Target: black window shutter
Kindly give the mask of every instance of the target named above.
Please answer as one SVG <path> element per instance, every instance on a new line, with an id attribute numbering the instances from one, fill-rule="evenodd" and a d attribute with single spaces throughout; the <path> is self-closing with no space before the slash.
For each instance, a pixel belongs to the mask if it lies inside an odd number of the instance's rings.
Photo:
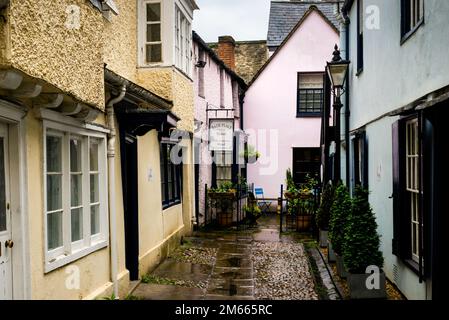
<path id="1" fill-rule="evenodd" d="M 357 3 L 357 71 L 360 72 L 363 70 L 364 66 L 364 57 L 363 28 L 364 19 L 363 14 L 364 14 L 362 6 L 363 6 L 363 0 L 358 0 Z"/>
<path id="2" fill-rule="evenodd" d="M 404 181 L 405 173 L 405 138 L 404 123 L 401 121 L 396 121 L 392 127 L 392 140 L 393 180 L 393 250 L 393 254 L 399 257 L 403 256 L 403 250 L 400 248 L 404 246 L 403 241 L 407 241 L 402 234 L 402 220 L 401 216 L 405 209 Z"/>
<path id="3" fill-rule="evenodd" d="M 352 191 L 354 191 L 356 186 L 361 182 L 361 178 L 359 175 L 359 137 L 357 134 L 352 140 L 352 187 Z"/>
<path id="4" fill-rule="evenodd" d="M 368 141 L 366 131 L 365 131 L 360 135 L 361 147 L 362 159 L 359 160 L 361 160 L 362 170 L 361 169 L 362 175 L 361 180 L 362 186 L 363 188 L 368 189 L 369 189 L 369 180 L 368 176 L 369 172 L 368 168 L 369 164 L 369 153 Z"/>

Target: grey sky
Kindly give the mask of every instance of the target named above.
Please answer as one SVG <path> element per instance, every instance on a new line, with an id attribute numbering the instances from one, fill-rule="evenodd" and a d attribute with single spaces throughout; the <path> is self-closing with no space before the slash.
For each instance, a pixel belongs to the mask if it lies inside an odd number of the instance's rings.
<path id="1" fill-rule="evenodd" d="M 270 0 L 196 0 L 200 10 L 195 11 L 193 29 L 207 42 L 216 42 L 219 35 L 231 35 L 237 40 L 259 40 L 266 39 L 267 36 Z"/>

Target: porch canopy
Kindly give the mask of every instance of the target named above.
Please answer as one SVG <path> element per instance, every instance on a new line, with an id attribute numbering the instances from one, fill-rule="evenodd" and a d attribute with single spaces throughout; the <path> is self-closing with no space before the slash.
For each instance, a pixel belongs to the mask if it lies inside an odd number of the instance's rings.
<path id="1" fill-rule="evenodd" d="M 118 95 L 122 87 L 126 85 L 126 93 L 124 99 L 115 106 L 115 112 L 121 128 L 119 129 L 135 136 L 142 136 L 154 129 L 163 134 L 168 134 L 171 129 L 176 128 L 179 118 L 171 110 L 173 106 L 172 102 L 159 96 L 144 88 L 124 78 L 105 67 L 105 75 L 106 89 L 109 90 L 111 97 Z"/>

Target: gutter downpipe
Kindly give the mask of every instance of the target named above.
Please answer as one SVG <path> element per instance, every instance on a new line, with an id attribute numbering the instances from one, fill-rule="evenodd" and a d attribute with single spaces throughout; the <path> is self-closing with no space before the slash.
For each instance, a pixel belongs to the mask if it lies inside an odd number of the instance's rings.
<path id="1" fill-rule="evenodd" d="M 118 260 L 117 237 L 117 221 L 115 199 L 116 199 L 115 192 L 115 158 L 116 150 L 115 146 L 116 142 L 116 135 L 117 135 L 115 122 L 116 120 L 114 109 L 114 105 L 119 102 L 122 101 L 125 96 L 127 88 L 125 83 L 122 85 L 120 94 L 116 97 L 111 99 L 107 104 L 106 110 L 107 114 L 107 123 L 110 130 L 108 141 L 107 154 L 108 158 L 109 192 L 110 229 L 111 255 L 111 276 L 113 284 L 115 299 L 119 299 L 118 277 Z"/>
<path id="2" fill-rule="evenodd" d="M 345 129 L 346 159 L 345 163 L 346 173 L 346 185 L 349 189 L 350 185 L 350 132 L 349 134 L 350 128 L 350 94 L 349 73 L 348 73 L 346 82 L 345 105 Z M 349 30 L 350 20 L 347 12 L 344 8 L 342 11 L 343 25 L 345 36 L 344 42 L 341 43 L 345 45 L 345 58 L 348 62 L 350 59 L 350 41 Z"/>

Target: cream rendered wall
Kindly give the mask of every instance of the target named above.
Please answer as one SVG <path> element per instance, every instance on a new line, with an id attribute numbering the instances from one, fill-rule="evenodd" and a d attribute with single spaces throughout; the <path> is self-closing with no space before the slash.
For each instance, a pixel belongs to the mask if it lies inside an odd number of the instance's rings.
<path id="1" fill-rule="evenodd" d="M 1 42 L 6 42 L 5 49 L 0 50 L 0 67 L 13 67 L 29 75 L 54 85 L 58 88 L 85 103 L 104 110 L 103 40 L 101 32 L 103 25 L 103 15 L 85 0 L 63 0 L 59 1 L 47 0 L 11 0 L 10 7 L 7 12 L 7 25 L 2 27 L 3 31 Z M 71 4 L 80 8 L 80 28 L 69 29 L 66 25 L 69 17 L 68 8 Z"/>
<path id="2" fill-rule="evenodd" d="M 79 267 L 80 273 L 80 290 L 68 290 L 66 287 L 66 281 L 68 274 L 65 273 L 66 268 L 62 267 L 56 270 L 46 274 L 44 273 L 45 251 L 44 225 L 45 221 L 44 216 L 44 200 L 45 192 L 42 187 L 44 185 L 43 180 L 43 145 L 42 140 L 43 134 L 42 121 L 35 118 L 33 113 L 29 112 L 25 119 L 26 127 L 27 154 L 28 206 L 29 226 L 31 226 L 29 232 L 29 247 L 31 266 L 31 299 L 81 299 L 86 297 L 106 284 L 110 282 L 109 256 L 109 252 L 108 248 L 100 250 L 70 264 Z"/>
<path id="3" fill-rule="evenodd" d="M 111 21 L 103 19 L 104 29 L 103 33 L 104 41 L 104 61 L 108 68 L 130 81 L 137 82 L 137 15 L 136 0 L 132 1 L 128 0 L 114 0 L 120 11 L 118 16 L 111 15 Z"/>
<path id="4" fill-rule="evenodd" d="M 139 255 L 140 263 L 139 270 L 142 275 L 152 270 L 172 249 L 178 245 L 178 241 L 173 239 L 177 239 L 180 231 L 184 228 L 183 217 L 183 204 L 177 205 L 165 210 L 162 209 L 162 204 L 160 176 L 160 159 L 158 134 L 156 130 L 152 130 L 144 136 L 138 138 L 138 160 L 139 166 L 138 170 L 139 204 Z M 148 177 L 151 170 L 152 178 Z"/>

